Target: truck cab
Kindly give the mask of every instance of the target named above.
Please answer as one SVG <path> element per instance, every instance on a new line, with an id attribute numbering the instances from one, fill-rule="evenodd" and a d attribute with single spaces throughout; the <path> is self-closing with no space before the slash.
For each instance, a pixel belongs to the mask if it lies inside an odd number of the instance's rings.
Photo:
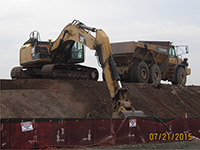
<path id="1" fill-rule="evenodd" d="M 186 83 L 186 76 L 191 74 L 191 69 L 187 67 L 189 65 L 187 61 L 189 60 L 186 58 L 182 59 L 182 54 L 179 54 L 178 52 L 180 49 L 183 53 L 187 54 L 188 52 L 188 46 L 175 46 L 171 45 L 173 46 L 169 47 L 169 55 L 168 60 L 169 65 L 168 74 L 168 80 L 169 80 L 174 84 L 180 84 L 185 85 Z"/>

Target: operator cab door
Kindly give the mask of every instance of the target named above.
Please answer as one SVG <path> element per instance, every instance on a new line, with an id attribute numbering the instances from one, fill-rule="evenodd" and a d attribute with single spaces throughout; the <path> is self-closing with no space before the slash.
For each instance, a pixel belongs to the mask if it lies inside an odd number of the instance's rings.
<path id="1" fill-rule="evenodd" d="M 73 42 L 72 44 L 68 44 L 65 48 L 63 52 L 63 56 L 64 62 L 73 63 L 80 63 L 84 62 L 84 45 L 81 44 L 77 42 Z"/>
<path id="2" fill-rule="evenodd" d="M 169 50 L 169 73 L 168 71 L 169 75 L 170 76 L 174 76 L 176 67 L 177 65 L 177 60 L 176 53 L 174 47 L 170 47 Z"/>
<path id="3" fill-rule="evenodd" d="M 71 58 L 70 62 L 79 63 L 84 62 L 84 45 L 81 44 L 77 42 L 75 42 L 71 50 Z"/>

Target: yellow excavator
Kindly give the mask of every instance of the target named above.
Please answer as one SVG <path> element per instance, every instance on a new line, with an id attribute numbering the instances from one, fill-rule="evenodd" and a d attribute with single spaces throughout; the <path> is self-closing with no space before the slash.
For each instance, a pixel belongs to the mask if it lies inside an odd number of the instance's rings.
<path id="1" fill-rule="evenodd" d="M 96 69 L 76 64 L 77 63 L 84 62 L 84 46 L 86 46 L 92 50 L 96 50 L 96 54 L 98 57 L 99 62 L 103 70 L 104 76 L 112 99 L 114 111 L 113 118 L 122 118 L 131 116 L 136 117 L 145 117 L 144 113 L 141 111 L 136 111 L 131 104 L 127 97 L 127 89 L 123 87 L 121 83 L 119 74 L 118 74 L 112 54 L 112 52 L 108 36 L 106 34 L 102 29 L 98 29 L 86 26 L 86 25 L 76 20 L 66 26 L 62 31 L 58 37 L 54 42 L 49 41 L 47 42 L 40 41 L 40 37 L 38 32 L 36 31 L 31 32 L 29 40 L 24 43 L 20 50 L 20 67 L 16 67 L 12 69 L 11 74 L 12 79 L 42 78 L 51 78 L 55 79 L 60 78 L 74 79 L 97 80 L 98 78 L 98 73 Z M 96 37 L 95 37 L 89 32 L 96 32 Z"/>

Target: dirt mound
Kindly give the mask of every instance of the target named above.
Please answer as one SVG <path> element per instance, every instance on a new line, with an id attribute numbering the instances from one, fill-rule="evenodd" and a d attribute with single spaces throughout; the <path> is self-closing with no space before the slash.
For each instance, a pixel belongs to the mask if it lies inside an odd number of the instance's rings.
<path id="1" fill-rule="evenodd" d="M 162 84 L 159 88 L 152 86 L 154 85 L 146 84 L 136 84 L 130 83 L 124 85 L 129 88 L 129 98 L 132 102 L 133 106 L 135 106 L 135 108 L 139 110 L 143 110 L 146 114 L 155 115 L 162 118 L 170 118 L 185 117 L 185 113 L 187 112 L 188 113 L 188 117 L 196 118 L 196 117 L 200 118 L 200 87 L 198 86 L 178 86 Z"/>
<path id="2" fill-rule="evenodd" d="M 32 79 L 34 80 L 0 80 L 1 84 L 1 118 L 85 118 L 88 116 L 94 118 L 110 118 L 112 114 L 112 108 L 111 99 L 105 82 L 83 81 L 50 80 Z M 163 85 L 159 88 L 149 84 L 141 84 L 127 83 L 123 85 L 128 88 L 128 96 L 132 103 L 135 109 L 144 111 L 146 114 L 155 115 L 162 118 L 167 118 L 184 117 L 186 111 L 188 113 L 188 117 L 200 117 L 200 87 L 194 86 L 179 87 L 170 85 Z"/>

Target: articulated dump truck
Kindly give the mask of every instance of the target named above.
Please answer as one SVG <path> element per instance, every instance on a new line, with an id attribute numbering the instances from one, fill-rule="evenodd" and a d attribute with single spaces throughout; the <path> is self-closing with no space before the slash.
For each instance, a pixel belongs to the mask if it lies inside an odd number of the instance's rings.
<path id="1" fill-rule="evenodd" d="M 176 85 L 178 84 L 185 85 L 187 76 L 191 74 L 191 70 L 188 66 L 187 58 L 182 59 L 180 54 L 177 54 L 177 51 L 180 50 L 184 53 L 188 53 L 188 46 L 176 46 L 172 45 L 172 42 L 166 41 L 141 41 L 135 42 L 133 41 L 131 42 L 112 43 L 111 46 L 113 52 L 113 56 L 116 63 L 117 69 L 123 82 L 131 82 L 150 83 L 154 83 L 159 84 L 161 80 L 167 80 L 171 82 Z"/>

